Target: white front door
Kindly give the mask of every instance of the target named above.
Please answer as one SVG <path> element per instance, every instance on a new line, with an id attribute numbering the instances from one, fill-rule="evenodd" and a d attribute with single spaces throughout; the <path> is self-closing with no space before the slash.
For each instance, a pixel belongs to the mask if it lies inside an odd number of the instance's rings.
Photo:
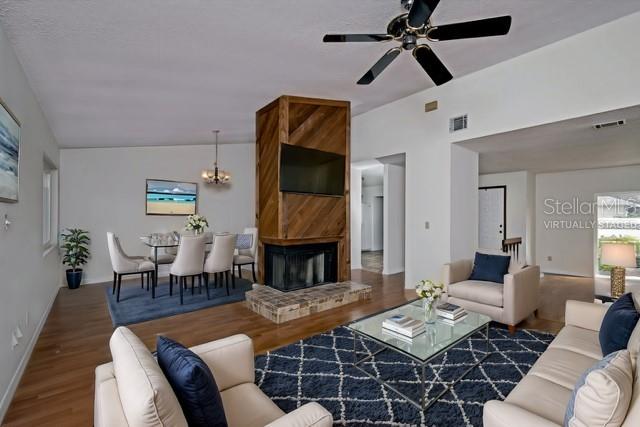
<path id="1" fill-rule="evenodd" d="M 484 249 L 488 249 L 501 250 L 504 237 L 505 223 L 505 193 L 506 189 L 502 187 L 479 188 L 479 248 Z"/>

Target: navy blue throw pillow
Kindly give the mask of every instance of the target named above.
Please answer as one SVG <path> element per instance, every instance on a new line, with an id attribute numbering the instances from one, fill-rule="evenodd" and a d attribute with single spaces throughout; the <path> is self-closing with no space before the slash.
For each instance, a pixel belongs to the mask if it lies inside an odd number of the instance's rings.
<path id="1" fill-rule="evenodd" d="M 507 274 L 510 262 L 510 256 L 487 254 L 476 252 L 473 269 L 469 280 L 486 281 L 500 283 L 504 283 L 504 275 Z"/>
<path id="2" fill-rule="evenodd" d="M 617 351 L 627 348 L 629 339 L 640 317 L 640 313 L 635 307 L 632 294 L 628 293 L 623 295 L 610 306 L 605 315 L 602 322 L 599 334 L 599 339 L 603 356 L 606 356 L 611 353 Z"/>
<path id="3" fill-rule="evenodd" d="M 194 353 L 180 344 L 160 335 L 157 339 L 157 360 L 178 399 L 186 419 L 190 427 L 228 427 L 221 398 L 215 379 L 205 362 Z"/>

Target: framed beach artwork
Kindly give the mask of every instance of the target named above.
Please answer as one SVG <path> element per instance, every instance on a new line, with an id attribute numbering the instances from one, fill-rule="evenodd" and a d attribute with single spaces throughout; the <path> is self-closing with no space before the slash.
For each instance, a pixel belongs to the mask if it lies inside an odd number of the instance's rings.
<path id="1" fill-rule="evenodd" d="M 4 102 L 0 98 L 0 202 L 7 202 L 14 203 L 18 201 L 19 187 L 19 166 L 20 144 L 20 123 L 13 113 L 9 109 Z"/>
<path id="2" fill-rule="evenodd" d="M 146 215 L 168 215 L 183 216 L 192 215 L 197 213 L 197 206 L 198 188 L 197 183 L 162 180 L 156 180 L 148 179 L 146 182 Z"/>

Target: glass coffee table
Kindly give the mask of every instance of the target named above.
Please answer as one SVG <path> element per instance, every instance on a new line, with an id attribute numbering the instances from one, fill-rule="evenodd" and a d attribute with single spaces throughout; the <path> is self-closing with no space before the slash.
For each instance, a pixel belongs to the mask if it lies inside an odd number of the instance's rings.
<path id="1" fill-rule="evenodd" d="M 394 337 L 383 332 L 382 324 L 385 319 L 397 314 L 403 314 L 416 319 L 424 319 L 424 310 L 420 300 L 361 319 L 348 325 L 353 335 L 353 365 L 385 387 L 395 392 L 420 409 L 424 411 L 433 404 L 490 355 L 489 336 L 489 325 L 491 320 L 488 316 L 470 311 L 465 319 L 452 326 L 438 320 L 433 324 L 426 324 L 427 331 L 415 337 L 409 341 Z M 457 378 L 451 382 L 443 382 L 444 389 L 434 397 L 427 399 L 426 388 L 425 368 L 433 359 L 445 353 L 452 348 L 483 329 L 485 330 L 485 350 L 479 358 L 475 356 L 474 348 L 470 348 L 476 361 Z M 416 362 L 420 370 L 419 377 L 420 396 L 419 400 L 411 398 L 383 379 L 363 369 L 362 365 L 370 361 L 383 351 L 391 351 L 399 353 Z M 381 345 L 380 349 L 359 360 L 356 345 L 359 337 L 371 340 Z"/>

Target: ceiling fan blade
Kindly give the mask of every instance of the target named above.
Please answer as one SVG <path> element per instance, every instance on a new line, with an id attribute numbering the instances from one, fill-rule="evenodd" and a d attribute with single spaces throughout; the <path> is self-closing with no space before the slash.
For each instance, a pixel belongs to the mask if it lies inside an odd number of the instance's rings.
<path id="1" fill-rule="evenodd" d="M 451 80 L 453 77 L 444 64 L 440 60 L 430 47 L 426 45 L 419 45 L 412 52 L 414 57 L 434 82 L 435 84 L 439 86 Z"/>
<path id="2" fill-rule="evenodd" d="M 359 85 L 367 85 L 371 83 L 393 62 L 401 52 L 403 50 L 399 47 L 389 50 L 379 61 L 375 63 L 371 69 L 366 73 L 362 77 L 357 83 Z"/>
<path id="3" fill-rule="evenodd" d="M 498 17 L 472 21 L 432 27 L 427 33 L 427 37 L 433 41 L 462 39 L 505 35 L 509 32 L 512 20 L 511 16 Z"/>
<path id="4" fill-rule="evenodd" d="M 407 22 L 408 26 L 414 29 L 418 29 L 423 27 L 429 19 L 437 6 L 441 0 L 415 0 L 409 12 Z"/>
<path id="5" fill-rule="evenodd" d="M 393 40 L 393 36 L 386 34 L 328 34 L 323 37 L 323 42 L 328 43 L 360 42 L 379 42 Z"/>

